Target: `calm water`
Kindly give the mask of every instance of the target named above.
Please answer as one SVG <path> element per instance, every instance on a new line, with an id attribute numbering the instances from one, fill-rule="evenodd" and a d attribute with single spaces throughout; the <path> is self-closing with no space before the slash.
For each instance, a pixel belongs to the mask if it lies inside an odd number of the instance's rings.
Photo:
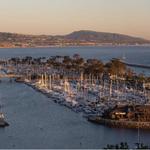
<path id="1" fill-rule="evenodd" d="M 59 55 L 63 55 L 61 56 L 67 55 L 71 56 L 76 53 L 80 54 L 82 57 L 87 58 L 95 58 L 100 59 L 104 62 L 106 62 L 113 58 L 121 58 L 125 56 L 126 57 L 126 61 L 130 63 L 136 63 L 141 64 L 150 65 L 150 47 L 142 46 L 136 47 L 128 46 L 130 47 L 121 46 L 119 47 L 78 47 L 60 48 L 24 48 L 4 49 L 0 49 L 0 58 L 20 57 L 26 56 L 39 57 L 43 56 L 46 57 L 47 57 Z M 150 71 L 146 69 L 141 69 L 137 68 L 134 70 L 139 73 L 143 73 L 150 76 Z"/>
<path id="2" fill-rule="evenodd" d="M 137 130 L 123 129 L 114 129 L 99 125 L 96 125 L 86 121 L 81 115 L 73 112 L 67 108 L 59 105 L 52 102 L 52 100 L 37 92 L 31 88 L 23 84 L 15 83 L 16 82 L 10 83 L 7 79 L 3 79 L 3 80 L 0 84 L 0 103 L 2 106 L 1 111 L 5 113 L 6 118 L 10 125 L 10 126 L 4 129 L 0 127 L 0 148 L 103 148 L 106 144 L 117 143 L 121 141 L 126 141 L 130 143 L 134 143 L 137 142 Z M 141 63 L 150 64 L 149 60 L 150 56 L 150 48 L 134 48 L 136 47 L 129 48 L 122 47 L 118 48 L 72 48 L 62 49 L 58 48 L 35 49 L 0 49 L 0 57 L 6 58 L 6 57 L 31 55 L 32 56 L 40 56 L 63 55 L 71 55 L 75 53 L 79 53 L 86 58 L 98 58 L 102 59 L 106 61 L 113 57 L 121 57 L 125 51 L 126 53 L 126 57 L 131 61 L 140 63 L 137 60 L 139 59 Z M 141 137 L 141 141 L 144 141 L 146 143 L 150 143 L 150 131 L 146 130 L 141 130 L 140 133 Z"/>
<path id="3" fill-rule="evenodd" d="M 127 61 L 130 62 L 135 63 L 150 64 L 150 47 L 141 47 L 143 46 L 137 47 L 125 47 L 121 46 L 119 47 L 77 47 L 59 48 L 24 48 L 4 49 L 0 49 L 0 58 L 16 57 L 16 56 L 20 57 L 21 56 L 28 56 L 39 57 L 44 56 L 46 57 L 60 55 L 67 55 L 71 56 L 76 53 L 80 54 L 82 57 L 87 58 L 96 58 L 100 59 L 104 61 L 107 61 L 113 58 L 121 58 L 124 56 L 125 56 Z"/>
<path id="4" fill-rule="evenodd" d="M 4 129 L 0 128 L 0 148 L 99 148 L 103 147 L 108 143 L 116 143 L 122 141 L 128 141 L 129 143 L 137 141 L 137 130 L 121 129 L 114 129 L 106 127 L 100 125 L 96 125 L 86 121 L 81 115 L 73 112 L 69 109 L 65 107 L 59 105 L 52 102 L 52 100 L 39 93 L 35 91 L 31 88 L 25 85 L 17 83 L 11 83 L 5 80 L 0 84 L 0 101 L 2 106 L 2 110 L 5 114 L 10 125 L 10 126 Z M 145 143 L 150 143 L 150 131 L 141 131 L 141 140 L 147 142 Z"/>

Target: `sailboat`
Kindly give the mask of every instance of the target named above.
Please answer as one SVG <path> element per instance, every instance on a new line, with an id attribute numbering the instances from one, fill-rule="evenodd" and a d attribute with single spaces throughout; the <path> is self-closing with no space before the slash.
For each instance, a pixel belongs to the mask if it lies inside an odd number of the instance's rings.
<path id="1" fill-rule="evenodd" d="M 126 59 L 125 53 L 123 53 L 122 60 L 123 61 L 127 60 Z"/>
<path id="2" fill-rule="evenodd" d="M 1 111 L 0 113 L 0 127 L 5 127 L 10 125 L 5 121 L 5 119 L 4 115 Z"/>

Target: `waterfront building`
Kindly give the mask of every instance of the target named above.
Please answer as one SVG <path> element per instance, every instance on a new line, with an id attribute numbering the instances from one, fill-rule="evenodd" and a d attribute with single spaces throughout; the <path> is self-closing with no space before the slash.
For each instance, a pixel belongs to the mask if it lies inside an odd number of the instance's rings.
<path id="1" fill-rule="evenodd" d="M 124 106 L 116 106 L 113 110 L 109 112 L 106 116 L 107 117 L 114 120 L 124 120 L 122 119 L 126 120 L 135 121 L 150 122 L 150 105 L 136 105 L 138 106 L 132 105 L 128 105 Z"/>

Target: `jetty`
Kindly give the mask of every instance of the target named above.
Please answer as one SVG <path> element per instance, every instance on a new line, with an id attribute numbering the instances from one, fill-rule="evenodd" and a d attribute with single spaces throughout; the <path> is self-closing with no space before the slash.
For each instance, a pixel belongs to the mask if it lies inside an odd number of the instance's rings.
<path id="1" fill-rule="evenodd" d="M 128 63 L 124 63 L 128 66 L 141 68 L 150 69 L 150 66 L 141 64 Z"/>
<path id="2" fill-rule="evenodd" d="M 128 66 L 132 67 L 141 68 L 150 69 L 150 65 L 141 64 L 131 63 L 126 62 L 122 60 L 120 60 L 121 62 Z"/>

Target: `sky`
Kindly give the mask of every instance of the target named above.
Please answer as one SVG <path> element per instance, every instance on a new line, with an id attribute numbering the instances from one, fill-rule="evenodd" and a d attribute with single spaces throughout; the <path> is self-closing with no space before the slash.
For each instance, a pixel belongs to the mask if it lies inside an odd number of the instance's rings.
<path id="1" fill-rule="evenodd" d="M 83 30 L 92 30 L 96 31 L 105 32 L 119 33 L 131 35 L 148 39 L 150 39 L 150 0 L 0 0 L 0 32 L 8 32 L 28 34 L 41 34 L 58 35 L 67 34 L 74 31 Z"/>

